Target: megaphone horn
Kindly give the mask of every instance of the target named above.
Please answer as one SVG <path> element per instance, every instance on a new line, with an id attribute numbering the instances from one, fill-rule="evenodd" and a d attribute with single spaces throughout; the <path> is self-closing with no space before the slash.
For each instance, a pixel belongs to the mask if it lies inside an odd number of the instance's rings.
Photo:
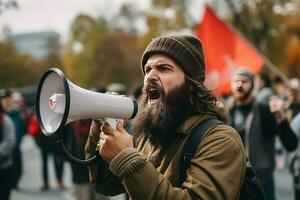
<path id="1" fill-rule="evenodd" d="M 85 119 L 102 119 L 106 118 L 121 119 L 131 119 L 136 115 L 138 108 L 136 101 L 127 97 L 109 94 L 104 94 L 84 89 L 74 84 L 66 78 L 63 72 L 57 68 L 50 68 L 42 76 L 39 82 L 36 100 L 36 111 L 38 120 L 42 131 L 45 135 L 50 136 L 60 143 L 61 135 L 63 129 L 66 124 L 76 120 Z"/>

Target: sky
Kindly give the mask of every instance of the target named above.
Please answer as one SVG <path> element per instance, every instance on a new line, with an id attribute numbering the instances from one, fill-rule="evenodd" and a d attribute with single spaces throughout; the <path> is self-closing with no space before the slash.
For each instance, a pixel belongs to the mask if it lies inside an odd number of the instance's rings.
<path id="1" fill-rule="evenodd" d="M 101 15 L 108 16 L 118 11 L 122 3 L 127 2 L 134 2 L 140 9 L 147 9 L 149 6 L 149 0 L 17 0 L 19 7 L 18 9 L 9 9 L 0 14 L 0 31 L 6 26 L 8 26 L 13 34 L 43 31 L 55 31 L 62 35 L 62 40 L 65 40 L 68 36 L 69 27 L 76 16 L 80 13 L 85 13 L 94 17 Z M 191 0 L 192 4 L 192 9 L 195 9 L 194 17 L 198 18 L 200 16 L 202 9 L 201 9 L 206 0 Z"/>
<path id="2" fill-rule="evenodd" d="M 0 30 L 2 30 L 4 26 L 8 26 L 13 34 L 50 30 L 60 33 L 63 37 L 67 36 L 70 25 L 76 16 L 80 13 L 85 13 L 95 17 L 99 16 L 101 14 L 105 16 L 112 14 L 117 12 L 122 2 L 135 2 L 142 9 L 147 6 L 148 0 L 77 0 L 17 0 L 19 7 L 18 9 L 10 9 L 3 12 L 0 16 Z"/>

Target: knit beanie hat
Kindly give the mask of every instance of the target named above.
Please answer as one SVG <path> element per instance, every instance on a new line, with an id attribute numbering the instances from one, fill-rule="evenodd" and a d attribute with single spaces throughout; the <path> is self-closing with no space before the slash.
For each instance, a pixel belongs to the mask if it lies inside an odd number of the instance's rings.
<path id="1" fill-rule="evenodd" d="M 158 37 L 153 39 L 146 48 L 143 54 L 141 61 L 141 65 L 143 73 L 145 74 L 145 70 L 144 67 L 149 57 L 155 54 L 161 54 L 166 56 L 170 58 L 176 62 L 182 69 L 187 76 L 192 79 L 203 83 L 205 79 L 205 69 L 204 56 L 201 41 L 197 38 L 193 36 L 189 35 L 178 35 L 176 36 L 164 36 Z"/>
<path id="2" fill-rule="evenodd" d="M 251 84 L 251 90 L 254 89 L 254 83 L 255 77 L 253 73 L 249 70 L 245 68 L 241 68 L 236 70 L 235 70 L 232 75 L 232 78 L 236 75 L 244 76 L 250 80 Z"/>
<path id="3" fill-rule="evenodd" d="M 251 81 L 252 85 L 254 85 L 254 81 L 255 77 L 253 73 L 249 70 L 245 68 L 240 68 L 233 72 L 233 76 L 232 77 L 236 75 L 244 76 L 246 77 Z"/>

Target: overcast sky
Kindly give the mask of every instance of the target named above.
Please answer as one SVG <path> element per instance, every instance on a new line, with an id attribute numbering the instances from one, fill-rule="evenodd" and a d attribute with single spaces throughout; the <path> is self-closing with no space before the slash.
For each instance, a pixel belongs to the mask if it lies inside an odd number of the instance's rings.
<path id="1" fill-rule="evenodd" d="M 18 9 L 10 9 L 1 14 L 0 15 L 0 29 L 2 30 L 3 26 L 8 25 L 13 34 L 39 31 L 52 30 L 61 34 L 63 39 L 66 39 L 69 29 L 71 23 L 79 13 L 86 13 L 92 16 L 96 16 L 103 15 L 107 16 L 117 12 L 122 2 L 135 2 L 136 5 L 142 9 L 146 9 L 149 5 L 149 0 L 17 0 L 19 7 Z M 205 0 L 193 0 L 193 9 L 198 9 L 194 12 L 196 19 L 202 12 L 201 8 Z"/>
<path id="2" fill-rule="evenodd" d="M 6 10 L 4 13 L 0 14 L 0 26 L 1 30 L 4 25 L 8 25 L 13 33 L 20 33 L 40 31 L 47 30 L 51 30 L 56 31 L 61 34 L 65 36 L 68 32 L 70 24 L 79 13 L 86 13 L 93 16 L 99 16 L 100 14 L 107 15 L 117 12 L 122 2 L 135 1 L 133 0 L 18 0 L 19 8 Z M 147 6 L 148 0 L 144 0 L 140 1 L 136 0 L 138 6 L 142 8 Z"/>

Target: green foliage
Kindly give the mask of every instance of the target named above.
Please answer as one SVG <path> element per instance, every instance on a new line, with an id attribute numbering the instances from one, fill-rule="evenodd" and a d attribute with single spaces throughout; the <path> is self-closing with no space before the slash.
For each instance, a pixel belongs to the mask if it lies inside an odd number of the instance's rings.
<path id="1" fill-rule="evenodd" d="M 36 84 L 40 75 L 40 70 L 38 66 L 38 63 L 33 60 L 30 56 L 26 55 L 22 55 L 18 54 L 12 42 L 8 40 L 0 41 L 0 53 L 1 57 L 0 62 L 0 88 L 20 87 L 20 86 Z"/>
<path id="2" fill-rule="evenodd" d="M 299 46 L 300 34 L 300 26 L 299 22 L 300 16 L 300 11 L 299 2 L 286 0 L 264 0 L 246 1 L 238 0 L 240 1 L 226 0 L 226 4 L 228 7 L 231 14 L 229 18 L 230 23 L 237 29 L 276 66 L 287 75 L 300 76 L 299 70 L 296 69 L 300 67 L 300 60 L 296 58 L 295 54 L 299 55 L 295 47 Z"/>
<path id="3" fill-rule="evenodd" d="M 135 10 L 135 5 L 131 4 L 126 4 L 121 7 L 120 11 L 112 20 L 108 21 L 102 17 L 95 19 L 90 16 L 82 14 L 76 17 L 71 27 L 71 37 L 64 49 L 63 58 L 63 66 L 70 80 L 84 87 L 90 87 L 100 85 L 105 86 L 113 82 L 120 82 L 128 86 L 132 85 L 142 80 L 142 75 L 140 67 L 140 60 L 143 50 L 153 36 L 172 31 L 180 31 L 188 25 L 187 18 L 186 2 L 183 0 L 169 0 L 157 1 L 153 0 L 151 12 L 147 13 L 142 13 Z M 143 34 L 139 34 L 135 23 L 140 17 L 144 18 L 148 28 L 147 32 Z"/>
<path id="4" fill-rule="evenodd" d="M 136 35 L 124 31 L 119 29 L 115 29 L 109 26 L 107 22 L 104 18 L 94 19 L 90 17 L 80 15 L 76 18 L 72 26 L 72 36 L 68 44 L 65 48 L 63 58 L 64 68 L 67 73 L 69 78 L 74 82 L 84 87 L 101 86 L 105 86 L 112 82 L 120 82 L 128 86 L 141 80 L 139 65 L 139 60 L 140 52 L 138 49 L 137 39 Z M 80 46 L 80 50 L 73 49 L 75 45 Z"/>

